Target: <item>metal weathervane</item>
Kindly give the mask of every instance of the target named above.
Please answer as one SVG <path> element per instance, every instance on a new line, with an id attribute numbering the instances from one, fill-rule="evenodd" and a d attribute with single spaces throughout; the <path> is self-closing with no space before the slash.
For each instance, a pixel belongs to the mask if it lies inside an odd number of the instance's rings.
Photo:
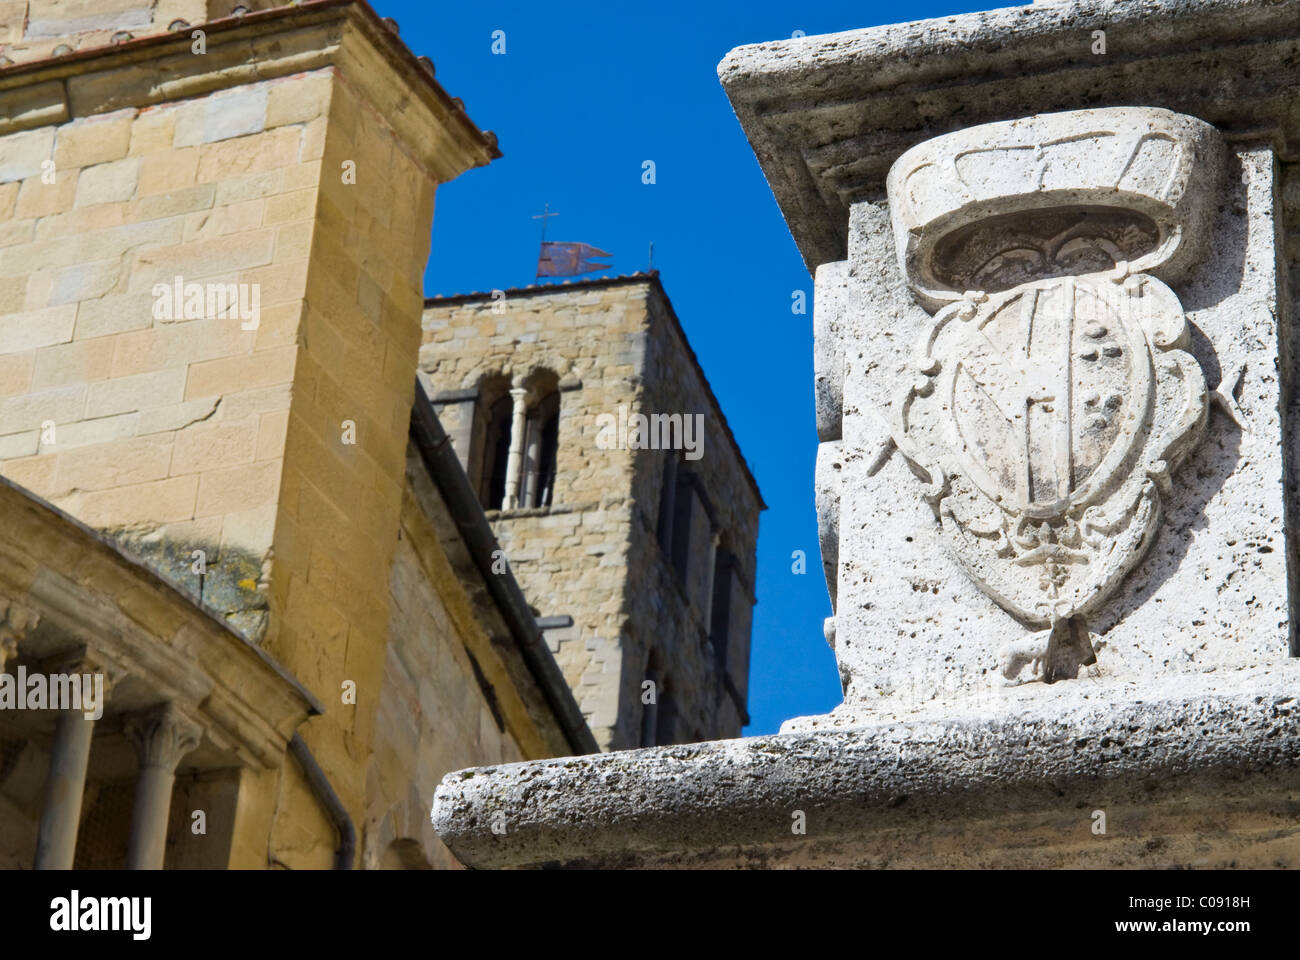
<path id="1" fill-rule="evenodd" d="M 572 276 L 609 269 L 612 264 L 595 262 L 595 258 L 607 258 L 614 255 L 586 243 L 574 242 L 548 242 L 545 238 L 548 218 L 559 215 L 549 211 L 549 204 L 545 204 L 544 213 L 531 217 L 542 220 L 542 235 L 535 279 L 557 276 Z"/>

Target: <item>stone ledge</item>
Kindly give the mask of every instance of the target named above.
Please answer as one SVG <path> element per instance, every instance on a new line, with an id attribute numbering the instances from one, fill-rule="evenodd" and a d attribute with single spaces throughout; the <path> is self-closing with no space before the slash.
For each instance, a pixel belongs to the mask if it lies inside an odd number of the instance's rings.
<path id="1" fill-rule="evenodd" d="M 1186 681 L 1124 703 L 1039 701 L 999 719 L 994 711 L 945 721 L 880 723 L 836 731 L 789 734 L 478 768 L 448 775 L 437 790 L 432 817 L 439 835 L 465 864 L 479 869 L 521 866 L 652 867 L 764 867 L 963 866 L 967 867 L 1300 865 L 1300 661 L 1261 672 L 1244 672 L 1218 693 L 1200 696 Z M 1093 811 L 1100 809 L 1110 821 L 1106 836 L 1092 834 Z M 794 812 L 806 814 L 806 836 L 792 835 Z"/>
<path id="2" fill-rule="evenodd" d="M 0 68 L 0 133 L 8 133 L 65 120 L 186 99 L 233 87 L 333 67 L 350 81 L 395 130 L 407 148 L 441 183 L 500 156 L 495 135 L 476 128 L 459 99 L 450 97 L 399 38 L 383 24 L 369 6 L 356 0 L 318 0 L 308 4 L 283 6 L 195 25 L 206 35 L 206 54 L 193 55 L 190 31 L 152 34 L 116 45 L 91 47 L 63 56 Z"/>

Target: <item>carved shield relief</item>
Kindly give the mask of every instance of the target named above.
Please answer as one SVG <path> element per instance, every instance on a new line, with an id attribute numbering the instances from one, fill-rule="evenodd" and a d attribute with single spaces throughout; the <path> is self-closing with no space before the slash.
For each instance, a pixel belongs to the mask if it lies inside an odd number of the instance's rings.
<path id="1" fill-rule="evenodd" d="M 905 152 L 889 171 L 889 196 L 898 260 L 919 303 L 933 314 L 915 349 L 915 375 L 892 404 L 891 440 L 925 484 L 950 550 L 980 589 L 1026 624 L 1048 628 L 1004 652 L 1003 674 L 1013 680 L 1029 662 L 1036 677 L 1073 676 L 1076 666 L 1095 662 L 1095 650 L 1086 622 L 1152 544 L 1160 518 L 1162 499 L 1175 494 L 1171 473 L 1199 440 L 1207 419 L 1207 389 L 1198 363 L 1187 351 L 1188 329 L 1180 301 L 1163 279 L 1184 277 L 1206 247 L 1223 165 L 1223 144 L 1215 129 L 1197 119 L 1154 108 L 1109 108 L 1037 116 L 973 127 L 924 142 Z"/>
<path id="2" fill-rule="evenodd" d="M 1195 359 L 1184 351 L 1188 330 L 1173 291 L 1150 276 L 1127 277 L 1118 272 L 1038 280 L 986 298 L 977 295 L 941 310 L 920 346 L 917 378 L 895 405 L 895 441 L 925 480 L 954 553 L 978 585 L 1004 607 L 1029 623 L 1046 625 L 1092 611 L 1141 557 L 1159 518 L 1159 487 L 1168 485 L 1170 464 L 1194 444 L 1206 418 L 1205 383 Z"/>

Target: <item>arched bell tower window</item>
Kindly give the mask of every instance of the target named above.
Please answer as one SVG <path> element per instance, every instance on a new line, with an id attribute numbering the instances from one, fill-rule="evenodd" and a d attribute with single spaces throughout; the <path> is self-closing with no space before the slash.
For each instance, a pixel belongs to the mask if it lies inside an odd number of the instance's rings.
<path id="1" fill-rule="evenodd" d="M 677 711 L 671 683 L 664 668 L 663 658 L 657 648 L 649 653 L 645 677 L 652 685 L 653 696 L 643 698 L 641 741 L 643 747 L 673 744 L 676 740 Z"/>
<path id="2" fill-rule="evenodd" d="M 527 508 L 550 506 L 553 501 L 558 453 L 560 398 L 557 376 L 551 371 L 543 369 L 534 372 L 524 381 L 526 410 L 523 424 L 522 453 L 516 506 Z"/>
<path id="3" fill-rule="evenodd" d="M 531 507 L 551 506 L 553 499 L 558 449 L 560 394 L 556 391 L 551 391 L 537 401 L 527 415 L 527 437 L 521 500 L 523 506 Z"/>
<path id="4" fill-rule="evenodd" d="M 503 377 L 493 377 L 480 383 L 478 406 L 472 447 L 470 476 L 475 479 L 476 491 L 485 510 L 499 510 L 504 506 L 512 424 L 512 398 L 509 392 L 509 382 Z"/>
<path id="5" fill-rule="evenodd" d="M 560 395 L 557 375 L 545 369 L 536 371 L 520 382 L 499 374 L 486 377 L 479 384 L 468 473 L 475 479 L 475 487 L 484 509 L 491 510 L 545 507 L 553 505 L 557 472 L 560 419 Z"/>

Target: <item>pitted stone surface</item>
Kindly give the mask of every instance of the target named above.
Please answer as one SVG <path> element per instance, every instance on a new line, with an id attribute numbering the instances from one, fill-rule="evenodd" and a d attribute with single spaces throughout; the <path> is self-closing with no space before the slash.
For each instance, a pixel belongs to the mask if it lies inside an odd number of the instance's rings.
<path id="1" fill-rule="evenodd" d="M 1239 149 L 1232 160 L 1208 256 L 1176 290 L 1188 320 L 1188 346 L 1216 399 L 1203 442 L 1171 477 L 1172 487 L 1151 549 L 1088 621 L 1088 629 L 1101 637 L 1096 664 L 1084 673 L 1131 678 L 1249 667 L 1287 659 L 1289 631 L 1287 564 L 1282 535 L 1286 480 L 1279 409 L 1284 394 L 1278 371 L 1282 332 L 1277 321 L 1278 252 L 1274 230 L 1276 183 L 1268 149 Z M 848 679 L 845 710 L 888 716 L 937 697 L 965 697 L 1002 682 L 1006 650 L 1024 639 L 1029 628 L 990 602 L 944 548 L 940 522 L 921 496 L 923 489 L 904 458 L 890 453 L 889 406 L 915 377 L 914 350 L 931 320 L 922 309 L 872 297 L 882 274 L 900 284 L 899 267 L 881 261 L 883 208 L 865 202 L 854 207 L 854 256 L 845 270 L 819 273 L 844 287 L 837 295 L 817 301 L 844 305 L 837 344 L 824 350 L 844 357 L 842 441 L 839 457 L 838 560 L 836 656 Z"/>
<path id="2" fill-rule="evenodd" d="M 982 123 L 1093 106 L 1140 105 L 1165 108 L 1197 117 L 1232 136 L 1267 136 L 1286 146 L 1300 133 L 1293 105 L 1300 90 L 1300 75 L 1292 68 L 1300 25 L 1300 0 L 1078 0 L 1069 3 L 1014 6 L 956 16 L 737 47 L 719 65 L 718 74 L 811 273 L 821 264 L 845 259 L 851 205 L 880 197 L 890 165 L 909 148 L 929 138 Z M 1094 53 L 1097 30 L 1105 31 L 1105 54 Z"/>
<path id="3" fill-rule="evenodd" d="M 1216 130 L 1196 118 L 1161 109 L 1118 107 L 1045 114 L 974 126 L 926 141 L 905 152 L 891 167 L 888 183 L 897 253 L 921 301 L 930 309 L 957 298 L 963 290 L 1000 291 L 1030 279 L 1094 272 L 1126 260 L 1131 273 L 1150 272 L 1170 282 L 1183 276 L 1204 254 L 1219 190 L 1224 147 Z"/>
<path id="4" fill-rule="evenodd" d="M 1295 696 L 1300 664 L 1284 668 L 1252 675 L 1253 694 L 1212 692 L 1212 685 L 1159 685 L 1142 701 L 1115 706 L 1108 690 L 1062 711 L 1026 705 L 953 718 L 936 711 L 914 721 L 819 733 L 791 734 L 473 769 L 449 775 L 438 788 L 433 814 L 434 826 L 461 860 L 471 866 L 874 866 L 897 865 L 1028 866 L 1067 865 L 1224 866 L 1230 863 L 1300 864 L 1300 822 L 1285 800 L 1300 788 L 1300 709 Z M 1092 811 L 1108 810 L 1108 834 L 1092 835 Z M 791 832 L 797 811 L 805 813 L 806 835 Z M 1154 852 L 1149 841 L 1165 838 Z"/>

